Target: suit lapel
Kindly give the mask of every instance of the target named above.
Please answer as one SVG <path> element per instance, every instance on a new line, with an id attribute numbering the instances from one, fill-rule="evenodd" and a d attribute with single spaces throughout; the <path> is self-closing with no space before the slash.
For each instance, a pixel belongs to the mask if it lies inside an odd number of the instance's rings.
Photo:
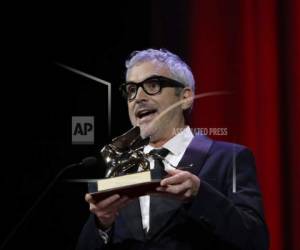
<path id="1" fill-rule="evenodd" d="M 165 196 L 150 196 L 150 229 L 147 235 L 148 239 L 152 237 L 159 232 L 176 213 L 182 204 L 182 202 L 178 200 L 164 197 Z M 212 140 L 210 140 L 203 136 L 195 136 L 189 145 L 184 154 L 178 165 L 183 167 L 192 164 L 194 166 L 186 170 L 190 171 L 197 176 L 203 165 L 206 158 L 208 152 L 212 144 Z"/>
<path id="2" fill-rule="evenodd" d="M 191 142 L 184 154 L 178 165 L 179 169 L 181 167 L 190 166 L 188 165 L 192 164 L 192 168 L 187 168 L 187 172 L 188 171 L 196 175 L 198 175 L 202 167 L 207 156 L 209 150 L 213 142 L 213 141 L 201 135 L 196 135 Z"/>

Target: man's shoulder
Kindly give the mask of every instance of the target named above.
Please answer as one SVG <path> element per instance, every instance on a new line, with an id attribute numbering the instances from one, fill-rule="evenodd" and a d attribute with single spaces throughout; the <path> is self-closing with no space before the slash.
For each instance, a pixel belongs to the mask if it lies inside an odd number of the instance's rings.
<path id="1" fill-rule="evenodd" d="M 231 152 L 239 153 L 244 151 L 251 152 L 251 151 L 247 146 L 231 142 L 218 140 L 215 140 L 205 136 L 200 135 L 196 135 L 194 138 L 197 142 L 201 143 L 201 141 L 209 141 L 211 145 L 209 151 L 209 153 L 227 153 Z"/>

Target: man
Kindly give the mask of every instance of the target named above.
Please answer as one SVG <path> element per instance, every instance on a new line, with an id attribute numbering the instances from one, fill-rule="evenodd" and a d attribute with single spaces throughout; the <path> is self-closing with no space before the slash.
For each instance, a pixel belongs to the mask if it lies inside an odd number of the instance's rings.
<path id="1" fill-rule="evenodd" d="M 143 149 L 147 153 L 154 149 L 164 148 L 167 152 L 164 170 L 168 173 L 157 189 L 160 195 L 145 196 L 132 200 L 127 197 L 121 197 L 117 194 L 99 202 L 95 202 L 90 195 L 86 194 L 86 200 L 90 206 L 91 215 L 80 236 L 77 249 L 220 249 L 256 249 L 262 250 L 268 248 L 268 236 L 263 214 L 261 195 L 257 184 L 253 157 L 249 150 L 243 146 L 210 140 L 201 136 L 194 136 L 186 122 L 186 117 L 191 109 L 194 92 L 194 79 L 189 67 L 177 56 L 165 50 L 148 49 L 143 51 L 136 52 L 126 63 L 127 68 L 126 83 L 123 87 L 123 91 L 127 98 L 129 115 L 132 125 L 140 127 L 142 137 L 150 137 L 150 143 Z M 236 170 L 236 181 L 233 185 L 233 165 Z M 156 164 L 150 159 L 151 169 Z M 236 184 L 236 191 L 232 188 Z"/>

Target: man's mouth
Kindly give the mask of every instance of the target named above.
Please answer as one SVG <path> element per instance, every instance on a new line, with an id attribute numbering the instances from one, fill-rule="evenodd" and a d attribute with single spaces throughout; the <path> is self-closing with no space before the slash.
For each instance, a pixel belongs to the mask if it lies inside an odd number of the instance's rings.
<path id="1" fill-rule="evenodd" d="M 139 122 L 143 122 L 148 121 L 153 118 L 154 114 L 158 111 L 155 109 L 144 109 L 137 111 L 135 115 Z"/>

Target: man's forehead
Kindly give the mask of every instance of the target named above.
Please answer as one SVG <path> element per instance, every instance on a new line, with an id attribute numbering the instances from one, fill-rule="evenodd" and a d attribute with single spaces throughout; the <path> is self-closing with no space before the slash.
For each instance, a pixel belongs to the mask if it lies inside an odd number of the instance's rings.
<path id="1" fill-rule="evenodd" d="M 147 61 L 145 62 L 141 62 L 137 64 L 128 70 L 127 75 L 127 81 L 140 82 L 146 79 L 151 76 L 156 75 L 171 77 L 171 74 L 168 67 L 164 64 L 156 61 Z"/>

